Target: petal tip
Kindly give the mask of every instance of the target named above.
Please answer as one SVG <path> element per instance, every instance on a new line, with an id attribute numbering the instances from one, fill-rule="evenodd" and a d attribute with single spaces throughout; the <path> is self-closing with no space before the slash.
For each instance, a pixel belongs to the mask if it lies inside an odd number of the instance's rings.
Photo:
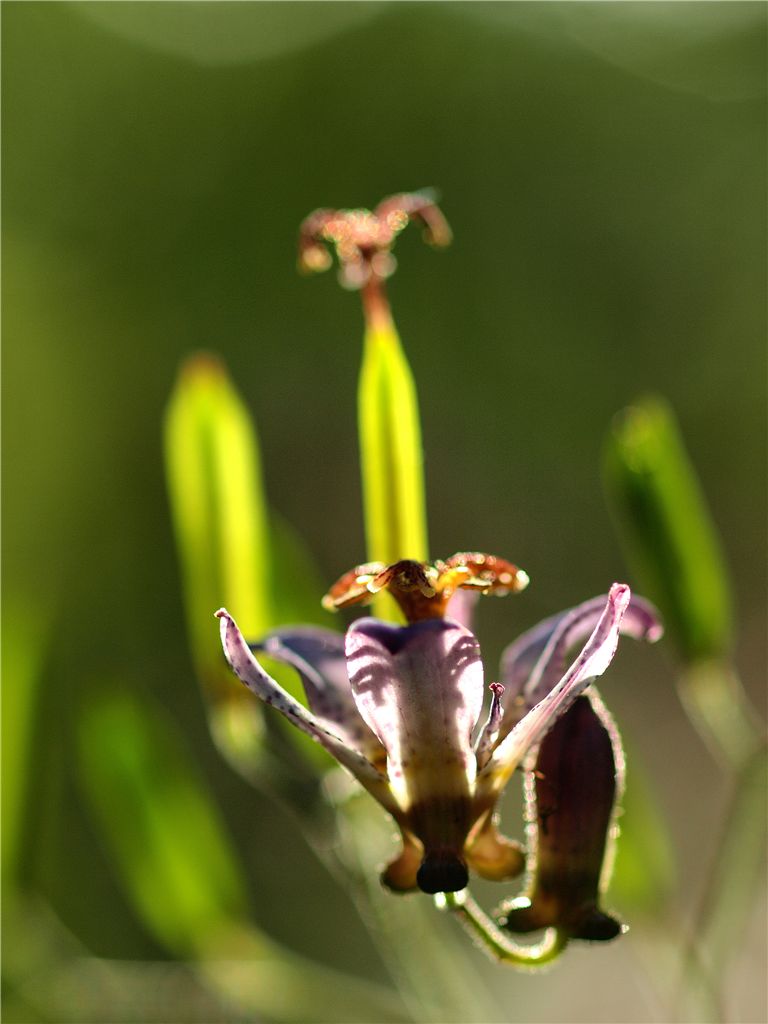
<path id="1" fill-rule="evenodd" d="M 659 621 L 650 626 L 646 634 L 645 639 L 650 643 L 655 643 L 663 638 L 665 630 L 663 624 Z"/>
<path id="2" fill-rule="evenodd" d="M 658 611 L 653 605 L 648 602 L 644 602 L 647 615 L 647 623 L 643 639 L 650 643 L 655 643 L 663 637 L 665 633 L 664 625 Z"/>
<path id="3" fill-rule="evenodd" d="M 616 582 L 611 585 L 608 597 L 610 603 L 613 607 L 615 615 L 619 619 L 623 618 L 631 599 L 631 591 L 629 585 L 622 583 Z"/>

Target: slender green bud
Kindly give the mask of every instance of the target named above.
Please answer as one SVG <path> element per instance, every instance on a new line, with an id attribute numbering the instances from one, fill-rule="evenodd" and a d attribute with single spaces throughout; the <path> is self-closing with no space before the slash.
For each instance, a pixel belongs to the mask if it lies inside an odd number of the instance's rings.
<path id="1" fill-rule="evenodd" d="M 112 688 L 88 703 L 78 721 L 81 783 L 104 836 L 127 895 L 150 932 L 171 951 L 182 957 L 206 947 L 213 933 L 246 918 L 246 887 L 240 866 L 211 797 L 171 722 L 157 707 L 139 700 L 130 690 Z"/>
<path id="2" fill-rule="evenodd" d="M 212 733 L 223 754 L 239 767 L 252 770 L 259 755 L 262 711 L 244 689 L 234 686 L 222 654 L 217 631 L 211 627 L 213 610 L 225 604 L 237 610 L 248 636 L 261 637 L 271 627 L 270 562 L 266 506 L 262 488 L 258 440 L 251 419 L 219 359 L 204 353 L 191 358 L 182 367 L 165 416 L 165 460 L 170 503 L 180 562 L 189 641 L 195 667 L 207 702 Z"/>
<path id="3" fill-rule="evenodd" d="M 693 466 L 690 461 L 672 411 L 663 400 L 652 397 L 640 401 L 618 416 L 605 445 L 604 474 L 607 493 L 630 565 L 643 592 L 658 605 L 668 633 L 688 663 L 725 657 L 730 645 L 732 612 L 728 577 L 717 534 Z"/>
<path id="4" fill-rule="evenodd" d="M 394 325 L 390 318 L 381 318 L 367 325 L 358 394 L 359 433 L 368 560 L 391 564 L 405 558 L 420 562 L 427 561 L 428 552 L 422 450 L 417 394 L 411 371 Z"/>

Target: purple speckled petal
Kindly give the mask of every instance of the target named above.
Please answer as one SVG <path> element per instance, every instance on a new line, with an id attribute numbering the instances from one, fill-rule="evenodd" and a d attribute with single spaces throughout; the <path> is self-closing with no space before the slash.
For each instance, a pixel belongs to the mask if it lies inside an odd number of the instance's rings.
<path id="1" fill-rule="evenodd" d="M 615 583 L 611 588 L 603 611 L 589 639 L 571 666 L 553 688 L 523 717 L 497 746 L 488 764 L 477 779 L 480 786 L 490 792 L 499 792 L 529 749 L 541 740 L 560 715 L 564 713 L 595 678 L 603 674 L 614 657 L 619 639 L 621 623 L 630 602 L 630 591 L 628 585 Z"/>
<path id="2" fill-rule="evenodd" d="M 467 870 L 463 855 L 464 844 L 474 820 L 472 801 L 477 764 L 470 737 L 483 706 L 483 672 L 478 643 L 472 633 L 448 619 L 430 619 L 403 628 L 368 618 L 356 621 L 348 630 L 346 642 L 350 681 L 360 712 L 387 749 L 389 784 L 410 830 L 423 843 L 425 856 L 418 874 L 418 884 L 426 892 L 455 891 L 467 884 Z"/>
<path id="3" fill-rule="evenodd" d="M 275 707 L 294 725 L 322 745 L 341 764 L 350 771 L 373 796 L 389 810 L 394 808 L 386 778 L 361 754 L 350 747 L 307 709 L 282 689 L 276 681 L 266 673 L 251 652 L 235 621 L 223 607 L 214 614 L 221 620 L 221 640 L 226 658 L 235 675 L 257 696 L 267 704 Z"/>
<path id="4" fill-rule="evenodd" d="M 355 622 L 347 632 L 346 645 L 350 681 L 359 711 L 386 748 L 392 785 L 404 809 L 443 786 L 466 793 L 475 768 L 470 736 L 483 707 L 483 671 L 478 642 L 472 633 L 450 620 L 433 619 L 400 628 L 368 617 Z M 453 768 L 459 775 L 453 778 Z"/>
<path id="5" fill-rule="evenodd" d="M 601 596 L 589 600 L 568 611 L 549 618 L 525 633 L 504 650 L 501 661 L 501 675 L 506 691 L 504 703 L 506 716 L 501 732 L 502 739 L 520 719 L 524 713 L 540 701 L 555 685 L 564 671 L 570 651 L 589 637 L 604 611 L 607 597 Z M 636 639 L 654 642 L 662 636 L 663 630 L 657 611 L 652 604 L 640 597 L 632 596 L 621 623 L 620 632 Z"/>
<path id="6" fill-rule="evenodd" d="M 249 645 L 253 651 L 263 653 L 294 668 L 300 675 L 310 709 L 314 714 L 337 727 L 339 734 L 374 764 L 382 762 L 386 755 L 384 748 L 360 715 L 349 683 L 343 634 L 331 630 L 309 626 L 297 626 L 274 630 L 259 643 Z"/>
<path id="7" fill-rule="evenodd" d="M 505 648 L 502 653 L 500 665 L 500 677 L 503 682 L 508 703 L 519 696 L 523 690 L 531 672 L 559 622 L 577 609 L 573 609 L 549 617 L 525 632 Z M 599 607 L 602 612 L 605 602 L 603 598 Z"/>

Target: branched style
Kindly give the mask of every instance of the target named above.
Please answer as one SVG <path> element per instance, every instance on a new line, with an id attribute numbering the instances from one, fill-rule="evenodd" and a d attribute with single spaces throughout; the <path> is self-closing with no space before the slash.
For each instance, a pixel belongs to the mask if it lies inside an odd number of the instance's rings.
<path id="1" fill-rule="evenodd" d="M 453 239 L 450 227 L 436 204 L 434 193 L 429 189 L 418 192 L 398 194 L 382 200 L 373 211 L 366 209 L 318 209 L 308 216 L 301 225 L 299 239 L 299 268 L 306 272 L 319 272 L 328 269 L 332 263 L 329 246 L 335 250 L 338 259 L 341 284 L 350 289 L 362 289 L 373 277 L 380 281 L 390 276 L 396 268 L 396 261 L 391 251 L 398 235 L 412 220 L 423 225 L 425 241 L 436 247 L 445 247 Z"/>

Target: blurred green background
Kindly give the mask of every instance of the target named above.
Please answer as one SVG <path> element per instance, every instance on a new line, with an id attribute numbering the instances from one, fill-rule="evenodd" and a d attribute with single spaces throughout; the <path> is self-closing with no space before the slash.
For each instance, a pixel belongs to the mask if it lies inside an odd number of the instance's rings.
<path id="1" fill-rule="evenodd" d="M 445 254 L 427 251 L 413 231 L 400 239 L 390 297 L 420 392 L 433 555 L 469 548 L 497 552 L 523 565 L 534 581 L 522 597 L 484 606 L 480 632 L 489 667 L 520 630 L 627 575 L 601 489 L 599 451 L 614 414 L 644 391 L 660 391 L 675 407 L 723 539 L 738 606 L 737 666 L 756 703 L 763 705 L 765 596 L 765 5 L 758 3 L 614 4 L 508 3 L 4 3 L 3 7 L 4 511 L 5 714 L 31 735 L 31 762 L 7 769 L 5 782 L 25 805 L 20 877 L 84 956 L 149 963 L 174 1011 L 112 996 L 113 1020 L 224 1020 L 225 1012 L 197 982 L 181 975 L 128 898 L 84 797 L 75 751 L 79 725 L 106 686 L 153 697 L 182 733 L 243 858 L 254 919 L 274 938 L 322 963 L 383 982 L 388 975 L 342 884 L 327 873 L 293 818 L 229 770 L 211 744 L 189 657 L 162 465 L 161 420 L 181 360 L 197 349 L 219 351 L 258 421 L 269 501 L 306 539 L 327 582 L 364 557 L 354 398 L 361 349 L 359 305 L 327 276 L 302 281 L 294 269 L 299 220 L 317 206 L 367 206 L 399 190 L 437 185 L 456 240 Z M 683 925 L 701 899 L 709 865 L 707 843 L 721 826 L 725 792 L 718 768 L 679 708 L 671 652 L 626 647 L 603 689 L 667 823 L 676 866 L 674 890 L 634 918 L 631 935 L 605 947 L 572 950 L 545 980 L 493 966 L 466 942 L 474 979 L 498 1000 L 501 1021 L 668 1021 L 648 959 L 667 900 Z M 42 1002 L 12 1001 L 10 1020 L 99 1020 L 93 978 L 67 971 L 39 982 Z M 755 919 L 724 982 L 730 1021 L 765 1021 L 764 927 Z M 26 985 L 43 960 L 35 930 L 15 956 Z M 36 677 L 40 703 L 25 716 L 24 697 Z M 456 928 L 435 914 L 435 930 Z"/>

